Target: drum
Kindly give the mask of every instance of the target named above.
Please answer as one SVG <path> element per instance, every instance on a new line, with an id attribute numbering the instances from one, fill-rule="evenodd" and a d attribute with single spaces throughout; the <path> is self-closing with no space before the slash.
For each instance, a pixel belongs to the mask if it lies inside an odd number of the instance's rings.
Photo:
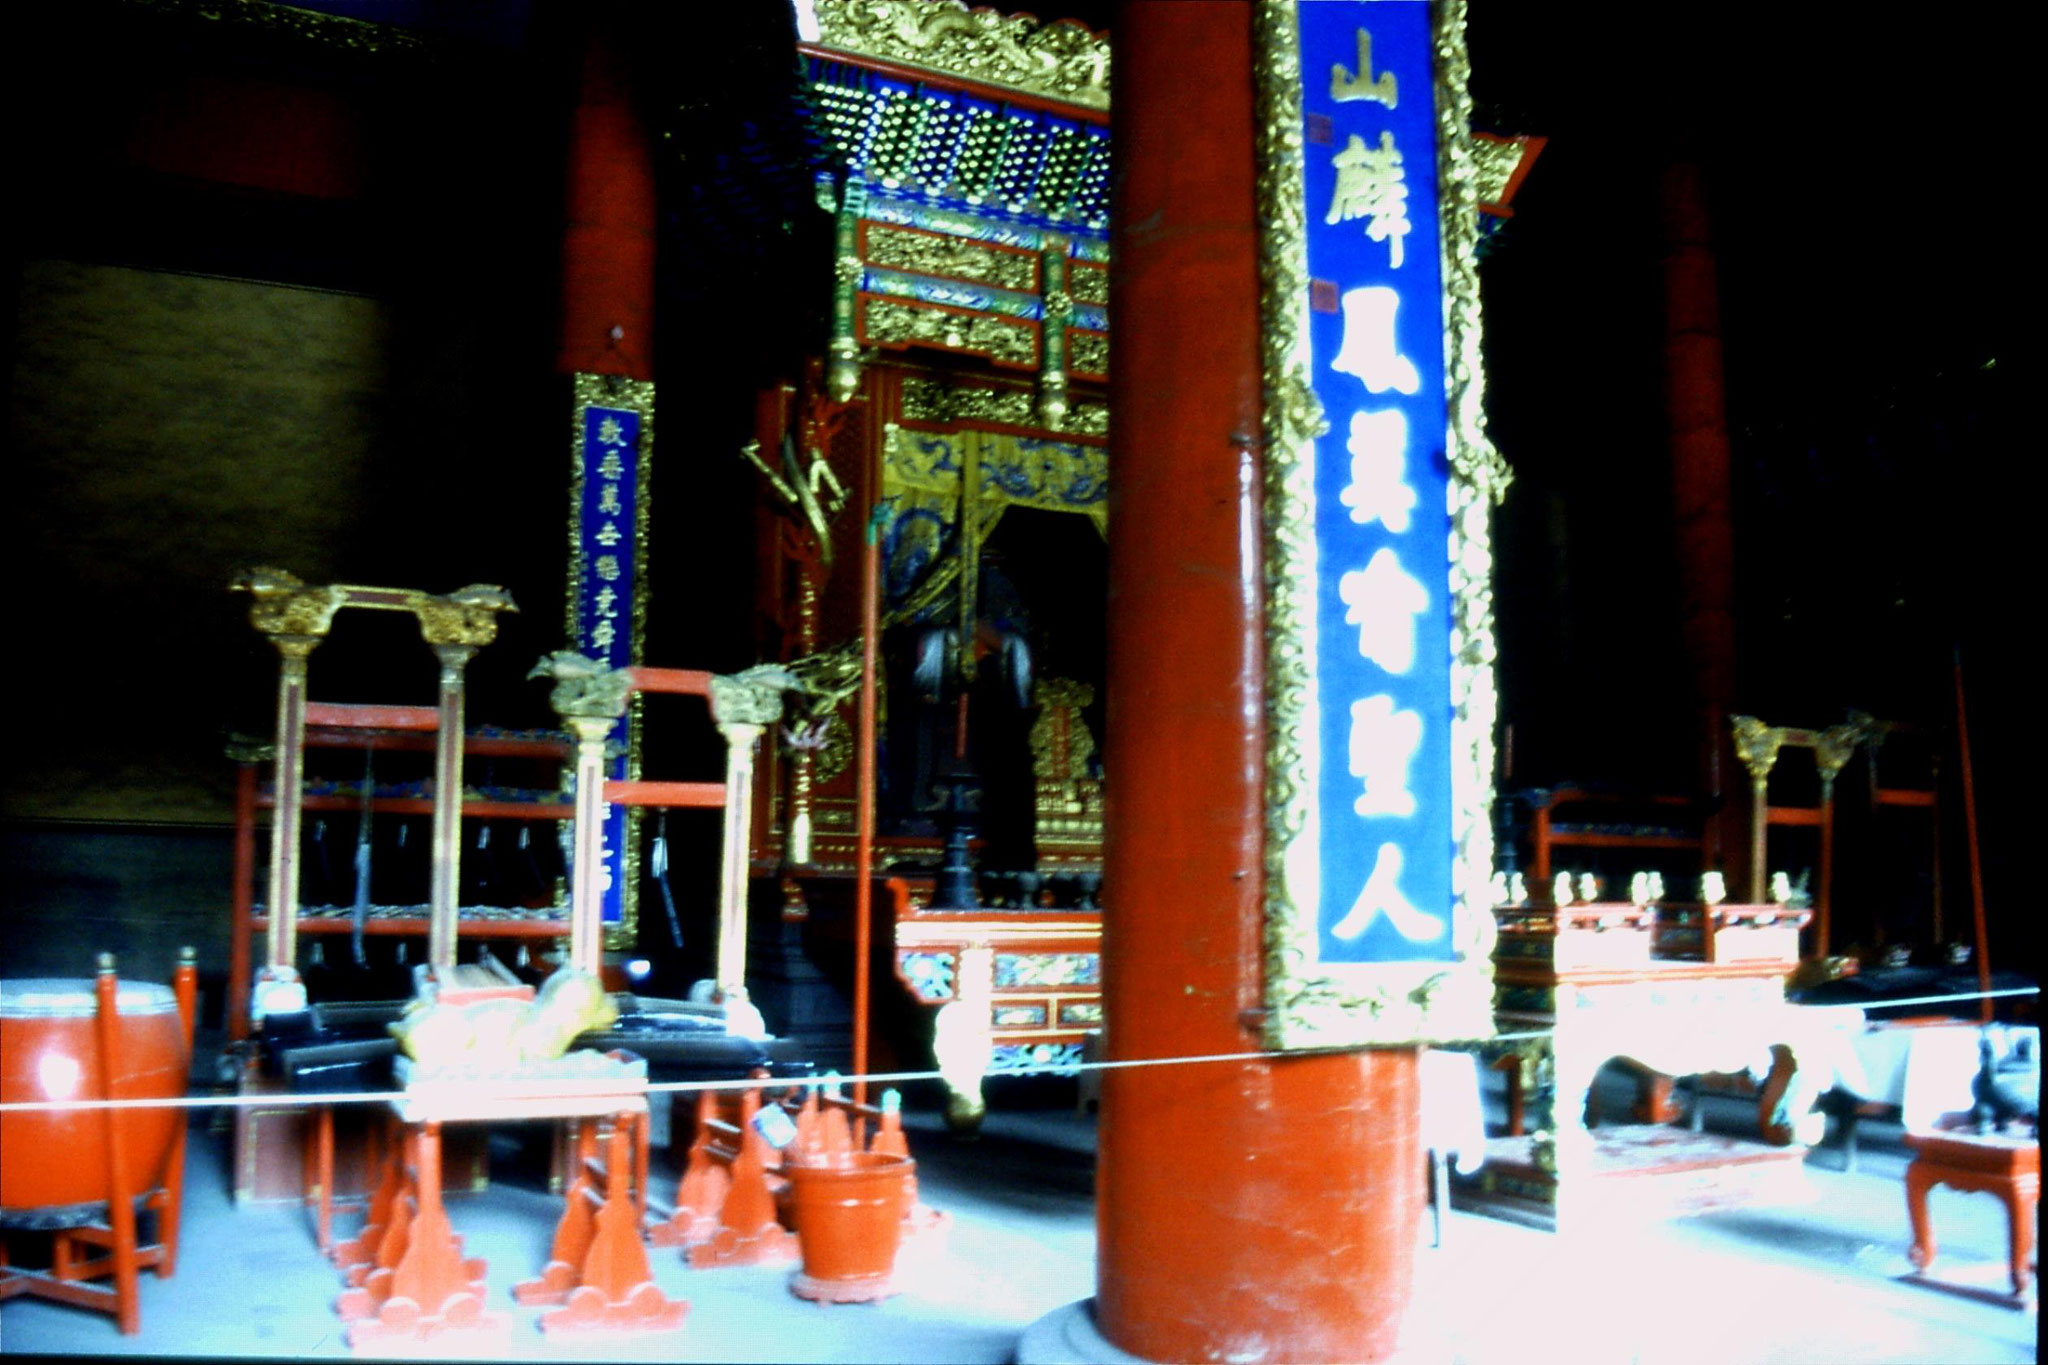
<path id="1" fill-rule="evenodd" d="M 0 979 L 0 1102 L 100 1099 L 103 1072 L 97 1043 L 95 983 L 90 979 Z M 21 1224 L 24 1215 L 104 1202 L 108 1197 L 107 1110 L 0 1112 L 0 1221 Z M 113 1098 L 176 1098 L 186 1093 L 188 1045 L 175 993 L 162 984 L 120 981 L 116 993 L 118 1052 L 110 1071 Z M 174 1139 L 186 1116 L 180 1107 L 111 1110 L 122 1136 L 124 1186 L 132 1196 L 163 1186 Z"/>

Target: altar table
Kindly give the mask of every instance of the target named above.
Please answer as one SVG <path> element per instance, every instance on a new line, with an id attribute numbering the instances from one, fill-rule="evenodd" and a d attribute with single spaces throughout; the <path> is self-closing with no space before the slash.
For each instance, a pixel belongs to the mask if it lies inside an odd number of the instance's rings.
<path id="1" fill-rule="evenodd" d="M 1750 1204 L 1794 1202 L 1810 1196 L 1803 1172 L 1804 1149 L 1824 1134 L 1825 1118 L 1813 1108 L 1838 1075 L 1854 1066 L 1848 1039 L 1863 1019 L 1855 1007 L 1801 1007 L 1784 1001 L 1784 963 L 1652 960 L 1629 966 L 1577 966 L 1500 962 L 1498 1023 L 1504 1033 L 1550 1033 L 1514 1045 L 1519 1082 L 1550 1073 L 1550 1102 L 1535 1106 L 1536 1134 L 1490 1141 L 1480 1194 L 1560 1229 L 1624 1208 L 1655 1216 Z M 1761 1082 L 1758 1141 L 1691 1134 L 1654 1123 L 1588 1130 L 1584 1117 L 1598 1071 L 1617 1059 L 1659 1078 L 1746 1072 Z"/>

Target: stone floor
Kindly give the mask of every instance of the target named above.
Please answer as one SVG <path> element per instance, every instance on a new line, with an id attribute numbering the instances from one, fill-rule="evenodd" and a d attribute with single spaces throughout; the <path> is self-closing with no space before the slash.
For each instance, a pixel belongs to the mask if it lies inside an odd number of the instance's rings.
<path id="1" fill-rule="evenodd" d="M 1891 1128 L 1865 1123 L 1858 1171 L 1843 1172 L 1841 1152 L 1823 1146 L 1807 1160 L 1814 1198 L 1798 1207 L 1616 1225 L 1569 1238 L 1463 1212 L 1448 1216 L 1441 1248 L 1423 1247 L 1402 1356 L 1414 1362 L 1620 1362 L 1733 1365 L 1749 1362 L 2016 1362 L 2036 1360 L 2038 1314 L 1905 1282 L 1907 1235 L 1901 1177 L 1908 1155 Z M 512 1153 L 489 1191 L 450 1202 L 469 1254 L 487 1257 L 496 1334 L 406 1352 L 458 1358 L 553 1360 L 1000 1362 L 1015 1360 L 1026 1329 L 1094 1292 L 1094 1119 L 1044 1085 L 998 1098 L 983 1135 L 970 1142 L 946 1133 L 927 1097 L 912 1096 L 909 1125 L 924 1199 L 954 1218 L 943 1257 L 906 1270 L 904 1292 L 880 1304 L 821 1307 L 791 1296 L 788 1267 L 689 1271 L 675 1251 L 653 1251 L 656 1283 L 692 1306 L 682 1329 L 658 1337 L 547 1338 L 536 1327 L 540 1310 L 513 1306 L 509 1287 L 544 1262 L 556 1206 Z M 308 1219 L 292 1208 L 234 1209 L 227 1196 L 226 1140 L 201 1117 L 194 1124 L 184 1257 L 174 1280 L 143 1279 L 143 1333 L 121 1338 L 108 1317 L 20 1298 L 0 1307 L 0 1353 L 215 1358 L 349 1356 L 333 1306 L 338 1277 L 314 1251 Z M 1938 1189 L 1932 1206 L 1945 1270 L 1992 1280 L 2004 1258 L 2005 1220 L 1994 1199 Z M 1049 1354 L 1039 1331 L 1033 1359 L 1115 1360 L 1116 1354 L 1086 1331 L 1066 1332 Z"/>

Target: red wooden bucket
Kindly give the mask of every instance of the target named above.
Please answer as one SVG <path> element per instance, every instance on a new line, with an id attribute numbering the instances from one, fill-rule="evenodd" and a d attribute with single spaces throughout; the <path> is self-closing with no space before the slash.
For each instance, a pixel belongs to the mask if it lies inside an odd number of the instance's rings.
<path id="1" fill-rule="evenodd" d="M 911 1194 L 915 1162 L 907 1156 L 873 1152 L 850 1152 L 831 1165 L 793 1165 L 787 1168 L 803 1267 L 792 1279 L 791 1289 L 803 1298 L 846 1302 L 877 1299 L 895 1292 L 894 1269 Z"/>

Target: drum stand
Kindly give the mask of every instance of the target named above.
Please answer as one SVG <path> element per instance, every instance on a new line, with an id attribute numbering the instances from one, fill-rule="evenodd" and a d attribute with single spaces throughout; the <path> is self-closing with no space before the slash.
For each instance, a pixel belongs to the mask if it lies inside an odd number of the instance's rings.
<path id="1" fill-rule="evenodd" d="M 146 1192 L 129 1189 L 121 1111 L 102 1108 L 108 1168 L 103 1222 L 98 1204 L 51 1211 L 43 1218 L 26 1212 L 18 1217 L 25 1225 L 54 1232 L 52 1265 L 47 1271 L 13 1267 L 0 1242 L 0 1301 L 27 1294 L 109 1314 L 125 1336 L 140 1333 L 139 1272 L 146 1267 L 165 1280 L 174 1274 L 177 1256 L 186 1135 L 183 1111 L 179 1113 L 161 1185 Z M 113 1078 L 124 1073 L 118 1064 L 122 1035 L 116 1005 L 118 986 L 112 954 L 101 954 L 95 988 L 94 1052 L 98 1065 L 91 1099 L 113 1099 Z M 193 948 L 183 948 L 173 983 L 188 1060 L 196 1007 L 197 977 Z M 137 1202 L 156 1219 L 156 1242 L 138 1244 Z M 52 1225 L 48 1218 L 61 1216 L 76 1220 Z M 112 1287 L 91 1282 L 112 1277 Z"/>

